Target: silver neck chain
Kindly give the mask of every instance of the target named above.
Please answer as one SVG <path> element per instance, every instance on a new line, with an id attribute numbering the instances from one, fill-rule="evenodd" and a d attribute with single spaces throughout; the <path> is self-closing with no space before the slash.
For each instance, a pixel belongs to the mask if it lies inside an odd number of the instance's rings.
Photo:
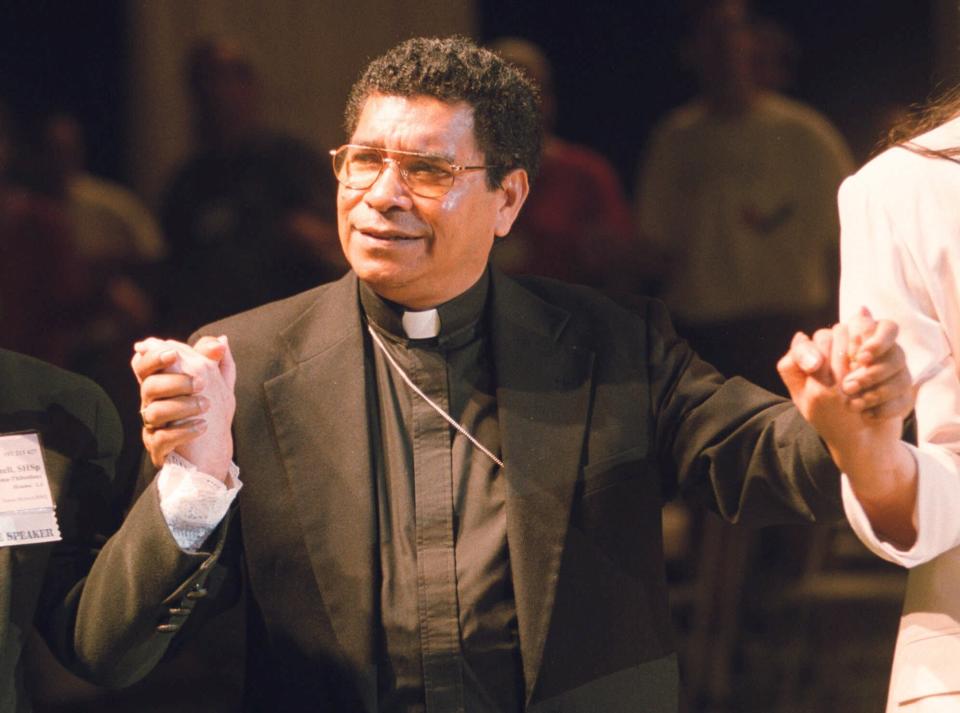
<path id="1" fill-rule="evenodd" d="M 469 431 L 450 416 L 446 411 L 427 396 L 410 378 L 404 370 L 394 359 L 372 326 L 368 324 L 367 328 L 374 342 L 381 351 L 389 363 L 397 372 L 406 384 L 454 428 L 465 437 L 478 449 L 500 467 L 504 468 L 504 463 L 472 435 Z"/>

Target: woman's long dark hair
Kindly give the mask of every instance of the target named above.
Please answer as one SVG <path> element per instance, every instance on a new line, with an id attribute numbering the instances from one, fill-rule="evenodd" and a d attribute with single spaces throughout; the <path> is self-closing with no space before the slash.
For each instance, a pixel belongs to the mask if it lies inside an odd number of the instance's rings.
<path id="1" fill-rule="evenodd" d="M 960 146 L 954 146 L 941 149 L 933 149 L 918 145 L 915 139 L 938 126 L 960 115 L 960 85 L 942 94 L 934 100 L 919 108 L 902 121 L 898 122 L 889 132 L 883 148 L 900 146 L 923 156 L 948 160 L 960 163 Z"/>

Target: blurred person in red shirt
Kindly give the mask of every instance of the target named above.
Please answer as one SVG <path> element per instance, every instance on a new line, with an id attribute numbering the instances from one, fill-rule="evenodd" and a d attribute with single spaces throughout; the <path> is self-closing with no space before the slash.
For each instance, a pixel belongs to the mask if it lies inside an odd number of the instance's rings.
<path id="1" fill-rule="evenodd" d="M 629 248 L 632 234 L 632 223 L 630 209 L 615 171 L 607 159 L 592 149 L 563 140 L 554 133 L 557 103 L 553 88 L 552 68 L 546 56 L 538 46 L 522 38 L 502 38 L 492 44 L 491 49 L 522 70 L 533 80 L 539 89 L 544 130 L 544 149 L 540 175 L 515 226 L 507 240 L 499 242 L 493 253 L 494 264 L 512 274 L 535 274 L 603 288 L 621 285 L 616 272 L 624 263 L 622 258 Z"/>

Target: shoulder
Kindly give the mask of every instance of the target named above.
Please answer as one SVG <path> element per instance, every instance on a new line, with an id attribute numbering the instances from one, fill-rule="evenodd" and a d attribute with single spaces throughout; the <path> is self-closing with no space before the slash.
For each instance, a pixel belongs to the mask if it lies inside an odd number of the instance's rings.
<path id="1" fill-rule="evenodd" d="M 900 146 L 894 146 L 877 155 L 845 182 L 841 190 L 841 202 L 857 194 L 865 194 L 873 202 L 882 203 L 892 210 L 914 210 L 917 205 L 924 205 L 930 211 L 937 206 L 957 208 L 960 204 L 955 198 L 960 192 L 960 164 L 953 161 L 924 155 Z M 917 145 L 936 150 L 960 146 L 960 120 L 954 120 L 914 140 Z"/>
<path id="2" fill-rule="evenodd" d="M 0 348 L 0 370 L 4 383 L 1 398 L 6 409 L 12 407 L 36 407 L 52 403 L 79 405 L 90 402 L 111 404 L 103 389 L 90 379 L 32 357 Z"/>
<path id="3" fill-rule="evenodd" d="M 770 118 L 811 132 L 835 132 L 836 130 L 827 117 L 809 105 L 785 95 L 772 92 L 764 92 L 758 100 L 757 111 Z"/>
<path id="4" fill-rule="evenodd" d="M 238 363 L 238 374 L 245 373 L 254 378 L 264 378 L 291 359 L 295 360 L 335 342 L 345 333 L 355 327 L 359 317 L 356 275 L 351 271 L 336 281 L 324 284 L 288 298 L 270 303 L 201 327 L 188 339 L 192 345 L 200 336 L 227 336 L 233 354 Z"/>
<path id="5" fill-rule="evenodd" d="M 765 92 L 759 100 L 758 110 L 775 128 L 777 132 L 787 131 L 792 136 L 813 146 L 823 146 L 850 155 L 845 140 L 833 123 L 823 114 L 809 105 L 787 96 L 771 92 Z"/>
<path id="6" fill-rule="evenodd" d="M 266 346 L 274 342 L 287 327 L 298 320 L 318 303 L 323 302 L 336 288 L 342 280 L 321 285 L 287 298 L 268 303 L 200 327 L 189 339 L 191 344 L 202 335 L 216 336 L 227 335 L 232 345 L 239 344 L 248 344 Z"/>
<path id="7" fill-rule="evenodd" d="M 612 193 L 616 196 L 621 190 L 614 166 L 602 154 L 587 146 L 576 144 L 557 138 L 551 138 L 545 146 L 543 161 L 543 175 L 550 174 L 554 180 L 561 178 L 567 181 L 575 181 L 580 190 L 598 192 L 608 195 Z"/>
<path id="8" fill-rule="evenodd" d="M 667 113 L 652 129 L 650 143 L 656 145 L 680 140 L 689 133 L 697 131 L 704 125 L 708 118 L 705 106 L 699 100 L 694 100 L 678 107 Z"/>
<path id="9" fill-rule="evenodd" d="M 568 330 L 572 337 L 594 348 L 608 348 L 619 349 L 636 340 L 637 335 L 647 336 L 651 330 L 668 334 L 674 333 L 665 305 L 657 299 L 633 295 L 623 301 L 616 301 L 595 289 L 542 277 L 526 276 L 519 278 L 506 278 L 516 280 L 518 285 L 539 300 L 566 313 Z"/>
<path id="10" fill-rule="evenodd" d="M 89 379 L 26 355 L 0 349 L 0 371 L 4 384 L 0 397 L 0 430 L 6 431 L 38 429 L 44 433 L 45 445 L 60 443 L 65 451 L 89 448 L 91 439 L 98 441 L 93 447 L 100 453 L 115 453 L 119 451 L 122 432 L 119 417 L 112 402 L 102 388 Z"/>
<path id="11" fill-rule="evenodd" d="M 547 143 L 544 153 L 544 161 L 553 162 L 562 166 L 589 172 L 606 171 L 612 170 L 611 165 L 603 155 L 588 146 L 577 144 L 558 138 L 551 138 Z"/>

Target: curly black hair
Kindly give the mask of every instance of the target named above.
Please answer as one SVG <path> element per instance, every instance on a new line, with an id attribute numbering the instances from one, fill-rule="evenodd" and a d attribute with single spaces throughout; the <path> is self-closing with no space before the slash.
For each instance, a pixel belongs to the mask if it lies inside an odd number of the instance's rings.
<path id="1" fill-rule="evenodd" d="M 465 37 L 453 36 L 444 38 L 411 38 L 370 63 L 350 91 L 345 110 L 344 122 L 348 137 L 353 134 L 366 99 L 374 94 L 408 97 L 429 96 L 448 103 L 465 102 L 473 107 L 475 136 L 487 164 L 495 167 L 487 170 L 487 183 L 491 189 L 499 187 L 506 174 L 517 168 L 525 169 L 532 183 L 539 169 L 542 135 L 537 90 L 524 74 L 489 50 L 481 48 Z"/>

